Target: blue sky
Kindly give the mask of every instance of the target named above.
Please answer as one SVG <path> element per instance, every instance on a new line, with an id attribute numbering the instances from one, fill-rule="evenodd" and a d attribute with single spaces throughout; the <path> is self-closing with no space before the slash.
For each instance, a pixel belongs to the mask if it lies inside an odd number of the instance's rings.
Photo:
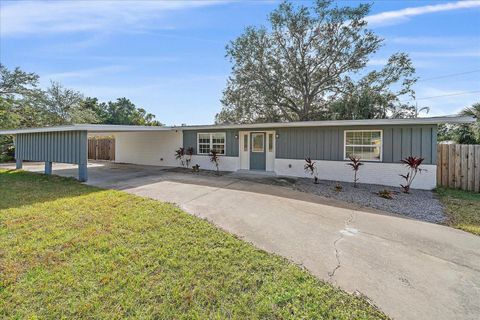
<path id="1" fill-rule="evenodd" d="M 215 114 L 221 109 L 220 100 L 231 66 L 225 55 L 225 45 L 241 34 L 247 25 L 265 25 L 268 13 L 278 6 L 279 1 L 52 1 L 0 1 L 0 62 L 10 68 L 19 67 L 26 71 L 39 73 L 43 86 L 47 86 L 50 80 L 55 80 L 88 96 L 94 96 L 103 101 L 126 97 L 155 115 L 165 124 L 213 124 Z M 402 51 L 410 54 L 420 79 L 415 88 L 419 106 L 431 106 L 430 115 L 452 114 L 464 107 L 480 100 L 480 1 L 375 1 L 368 20 L 373 30 L 385 39 L 385 45 L 371 60 L 370 68 L 380 68 L 391 53 Z M 342 1 L 339 3 L 355 5 L 360 1 Z M 306 6 L 311 1 L 300 1 Z M 476 91 L 468 94 L 455 94 Z"/>

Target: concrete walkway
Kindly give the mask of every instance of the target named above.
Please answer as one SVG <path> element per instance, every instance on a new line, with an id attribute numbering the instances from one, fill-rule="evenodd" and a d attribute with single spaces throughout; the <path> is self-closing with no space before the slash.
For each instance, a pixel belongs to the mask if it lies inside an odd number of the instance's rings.
<path id="1" fill-rule="evenodd" d="M 316 276 L 350 292 L 358 291 L 368 297 L 387 314 L 396 319 L 478 319 L 480 312 L 480 237 L 447 227 L 388 215 L 369 212 L 346 204 L 299 192 L 280 186 L 270 185 L 231 175 L 216 177 L 174 172 L 157 167 L 123 165 L 105 166 L 94 164 L 98 166 L 89 168 L 89 184 L 122 190 L 131 193 L 177 204 L 188 212 L 204 218 L 267 251 L 276 253 L 304 266 Z M 62 175 L 76 174 L 66 166 L 53 172 Z M 40 170 L 42 167 L 25 165 L 26 170 Z"/>

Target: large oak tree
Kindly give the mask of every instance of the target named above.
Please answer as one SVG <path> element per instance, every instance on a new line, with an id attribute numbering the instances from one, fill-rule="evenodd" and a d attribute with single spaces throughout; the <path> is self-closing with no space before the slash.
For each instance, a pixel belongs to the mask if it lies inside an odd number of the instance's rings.
<path id="1" fill-rule="evenodd" d="M 408 56 L 403 53 L 394 54 L 388 60 L 382 70 L 365 72 L 370 57 L 382 46 L 383 40 L 367 27 L 366 17 L 370 10 L 370 4 L 362 4 L 356 7 L 333 5 L 332 1 L 318 0 L 313 8 L 294 5 L 288 2 L 283 3 L 269 16 L 270 27 L 248 27 L 242 35 L 227 46 L 227 55 L 233 64 L 232 72 L 223 95 L 221 112 L 216 116 L 216 122 L 232 122 L 247 123 L 256 122 L 297 121 L 351 118 L 377 118 L 391 116 L 405 116 L 412 107 L 400 102 L 400 97 L 414 94 L 412 86 L 416 80 L 413 75 L 415 71 Z"/>

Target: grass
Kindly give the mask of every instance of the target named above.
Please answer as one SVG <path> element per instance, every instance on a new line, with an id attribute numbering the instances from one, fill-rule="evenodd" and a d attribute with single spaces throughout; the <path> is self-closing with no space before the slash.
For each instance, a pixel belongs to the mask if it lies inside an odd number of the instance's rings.
<path id="1" fill-rule="evenodd" d="M 301 268 L 280 257 L 262 251 L 205 221 L 185 213 L 175 206 L 117 191 L 100 189 L 80 184 L 72 179 L 46 176 L 19 171 L 0 170 L 0 318 L 73 318 L 77 319 L 96 318 L 114 319 L 127 318 L 187 319 L 279 319 L 283 318 L 324 319 L 386 319 L 385 315 L 372 306 L 363 298 L 350 295 L 317 279 Z"/>
<path id="2" fill-rule="evenodd" d="M 445 207 L 448 218 L 447 225 L 478 235 L 480 235 L 480 194 L 478 193 L 446 188 L 437 188 L 436 190 L 439 195 L 441 200 Z"/>

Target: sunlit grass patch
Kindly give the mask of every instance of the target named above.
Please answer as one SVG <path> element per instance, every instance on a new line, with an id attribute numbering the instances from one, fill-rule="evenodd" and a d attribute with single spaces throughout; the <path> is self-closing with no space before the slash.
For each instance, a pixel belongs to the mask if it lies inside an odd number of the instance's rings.
<path id="1" fill-rule="evenodd" d="M 81 184 L 72 179 L 46 176 L 25 172 L 3 170 L 0 174 L 0 318 L 139 318 L 200 318 L 277 319 L 281 318 L 328 319 L 375 319 L 386 317 L 362 298 L 355 297 L 320 281 L 301 268 L 277 256 L 266 253 L 202 220 L 188 214 L 175 206 L 117 191 L 99 189 Z"/>
<path id="2" fill-rule="evenodd" d="M 480 194 L 478 193 L 446 188 L 437 188 L 436 190 L 439 195 L 442 202 L 446 208 L 446 212 L 449 218 L 447 224 L 453 227 L 478 235 L 480 235 Z"/>

